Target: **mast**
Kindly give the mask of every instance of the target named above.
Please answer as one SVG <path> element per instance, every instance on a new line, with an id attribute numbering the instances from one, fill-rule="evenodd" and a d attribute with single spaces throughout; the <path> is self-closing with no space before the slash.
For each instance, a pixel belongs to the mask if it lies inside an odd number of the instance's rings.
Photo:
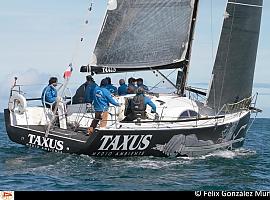
<path id="1" fill-rule="evenodd" d="M 220 111 L 225 104 L 236 103 L 246 98 L 251 97 L 256 59 L 260 28 L 263 0 L 229 0 L 227 4 L 218 50 L 212 73 L 212 80 L 206 103 L 206 105 L 212 108 L 217 112 Z"/>
<path id="2" fill-rule="evenodd" d="M 183 65 L 182 70 L 181 72 L 179 69 L 177 76 L 176 84 L 177 88 L 177 94 L 183 97 L 185 89 L 187 80 L 191 57 L 191 51 L 192 47 L 195 28 L 197 17 L 199 0 L 195 0 L 193 12 L 191 25 L 188 46 L 186 57 L 186 61 L 188 61 Z"/>

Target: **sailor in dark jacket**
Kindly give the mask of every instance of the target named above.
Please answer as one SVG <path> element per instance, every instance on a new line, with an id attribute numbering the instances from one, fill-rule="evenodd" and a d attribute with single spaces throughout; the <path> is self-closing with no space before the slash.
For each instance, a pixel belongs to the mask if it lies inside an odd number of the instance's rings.
<path id="1" fill-rule="evenodd" d="M 128 80 L 128 86 L 127 93 L 130 94 L 135 94 L 136 92 L 137 87 L 136 87 L 135 83 L 136 85 L 136 79 L 132 77 L 131 76 Z"/>
<path id="2" fill-rule="evenodd" d="M 146 93 L 147 92 L 148 92 L 149 89 L 148 88 L 145 84 L 144 86 L 143 79 L 142 78 L 138 78 L 137 81 L 137 86 L 138 88 L 142 87 Z"/>
<path id="3" fill-rule="evenodd" d="M 86 76 L 86 82 L 84 83 L 77 89 L 75 94 L 72 98 L 72 104 L 88 103 L 92 103 L 93 99 L 93 95 L 94 89 L 97 85 L 94 80 L 92 76 L 91 75 L 87 75 L 89 76 Z"/>
<path id="4" fill-rule="evenodd" d="M 130 102 L 129 107 L 130 105 L 130 109 L 128 112 L 126 118 L 122 121 L 132 121 L 138 118 L 145 119 L 147 118 L 146 107 L 148 105 L 152 107 L 151 113 L 156 113 L 156 106 L 149 97 L 146 96 L 145 97 L 143 88 L 139 88 L 136 90 L 136 94 Z"/>

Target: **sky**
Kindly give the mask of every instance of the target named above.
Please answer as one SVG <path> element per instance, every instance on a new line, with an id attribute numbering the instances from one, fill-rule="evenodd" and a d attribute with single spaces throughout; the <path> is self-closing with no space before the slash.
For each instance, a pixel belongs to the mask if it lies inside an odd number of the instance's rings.
<path id="1" fill-rule="evenodd" d="M 102 23 L 103 18 L 106 10 L 107 0 L 48 0 L 44 1 L 30 0 L 1 0 L 0 5 L 0 70 L 0 112 L 7 107 L 8 101 L 9 91 L 15 76 L 18 76 L 18 84 L 23 84 L 26 93 L 32 97 L 39 97 L 42 89 L 47 83 L 50 76 L 55 76 L 59 77 L 59 81 L 63 82 L 62 76 L 69 63 L 73 63 L 74 69 L 70 84 L 71 94 L 82 83 L 85 81 L 85 74 L 79 73 L 80 65 L 87 65 L 90 61 L 91 57 Z M 217 47 L 225 10 L 226 0 L 200 0 L 197 24 L 196 24 L 188 82 L 189 85 L 204 85 L 206 89 L 211 76 L 212 68 Z M 254 79 L 254 84 L 253 93 L 259 92 L 259 94 L 256 106 L 264 110 L 258 117 L 266 117 L 270 118 L 270 81 L 269 83 L 270 69 L 268 66 L 270 62 L 270 0 L 265 0 L 264 3 L 259 44 Z M 146 75 L 145 83 L 153 86 L 153 83 L 159 82 L 153 74 L 153 72 L 143 74 Z M 112 79 L 113 83 L 117 85 L 119 78 L 124 78 L 113 74 Z M 87 10 L 92 2 L 93 4 L 91 13 Z M 96 80 L 98 83 L 103 77 L 97 75 Z M 131 75 L 137 77 L 142 75 L 136 73 Z M 83 42 L 79 42 L 81 38 L 84 38 Z M 88 24 L 83 23 L 88 19 Z"/>

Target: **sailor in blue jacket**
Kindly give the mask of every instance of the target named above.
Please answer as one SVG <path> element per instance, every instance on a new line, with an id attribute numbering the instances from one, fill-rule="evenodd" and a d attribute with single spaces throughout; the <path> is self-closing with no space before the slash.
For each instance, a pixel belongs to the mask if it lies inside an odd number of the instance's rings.
<path id="1" fill-rule="evenodd" d="M 56 77 L 51 77 L 49 80 L 49 85 L 44 88 L 41 96 L 41 100 L 43 105 L 45 104 L 45 106 L 50 108 L 52 104 L 53 108 L 54 108 L 56 101 L 57 95 L 57 91 L 55 87 L 57 86 L 57 81 L 58 81 Z"/>
<path id="2" fill-rule="evenodd" d="M 100 126 L 100 127 L 104 127 L 108 124 L 107 123 L 109 104 L 110 103 L 116 106 L 120 106 L 120 104 L 114 100 L 109 90 L 106 89 L 106 85 L 108 84 L 108 80 L 106 78 L 101 81 L 100 88 L 98 85 L 95 89 L 94 92 L 94 96 L 93 100 L 95 112 L 95 118 L 88 129 L 88 134 L 92 134 L 97 126 L 98 123 L 101 119 Z"/>
<path id="3" fill-rule="evenodd" d="M 94 98 L 94 91 L 97 86 L 97 85 L 91 75 L 91 78 L 89 74 L 88 78 L 89 76 L 88 80 L 87 78 L 88 83 L 85 89 L 85 95 L 84 100 L 85 98 L 85 103 L 92 103 Z"/>
<path id="4" fill-rule="evenodd" d="M 124 79 L 120 79 L 119 81 L 119 85 L 120 85 L 118 88 L 118 95 L 121 96 L 128 94 L 127 93 L 128 86 L 125 84 L 125 80 Z"/>
<path id="5" fill-rule="evenodd" d="M 106 77 L 108 84 L 107 82 L 106 89 L 108 89 L 113 95 L 117 95 L 117 88 L 116 87 L 112 85 L 111 80 L 111 78 L 110 77 Z"/>

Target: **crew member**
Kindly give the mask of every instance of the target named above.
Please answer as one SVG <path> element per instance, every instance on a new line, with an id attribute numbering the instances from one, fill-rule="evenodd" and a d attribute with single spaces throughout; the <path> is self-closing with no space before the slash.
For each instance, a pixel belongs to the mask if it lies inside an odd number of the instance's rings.
<path id="1" fill-rule="evenodd" d="M 120 79 L 119 81 L 119 85 L 120 85 L 118 88 L 118 95 L 121 96 L 128 94 L 127 93 L 128 86 L 125 84 L 125 80 L 124 79 Z"/>
<path id="2" fill-rule="evenodd" d="M 72 103 L 74 104 L 87 103 L 91 103 L 93 100 L 93 95 L 94 89 L 97 85 L 94 80 L 92 76 L 91 75 L 87 75 L 86 78 L 86 82 L 81 85 L 76 91 L 75 95 L 72 98 Z"/>
<path id="3" fill-rule="evenodd" d="M 139 117 L 142 119 L 146 119 L 147 117 L 146 109 L 147 105 L 151 106 L 152 110 L 151 109 L 151 113 L 156 113 L 156 105 L 152 102 L 150 98 L 144 95 L 144 91 L 143 88 L 138 88 L 136 91 L 136 96 L 134 96 L 130 103 L 130 113 L 128 113 L 126 117 L 123 121 L 132 121 L 138 118 Z"/>
<path id="4" fill-rule="evenodd" d="M 101 87 L 97 86 L 94 91 L 94 96 L 93 101 L 95 112 L 95 120 L 94 118 L 89 128 L 88 129 L 88 133 L 89 135 L 93 133 L 99 122 L 101 120 L 99 127 L 104 127 L 108 124 L 107 123 L 109 104 L 110 103 L 116 106 L 120 106 L 120 104 L 115 100 L 113 98 L 109 90 L 106 89 L 106 85 L 108 84 L 108 80 L 106 78 L 101 81 L 100 86 Z"/>
<path id="5" fill-rule="evenodd" d="M 135 83 L 136 85 L 136 79 L 132 77 L 131 76 L 128 80 L 128 86 L 127 93 L 130 94 L 135 94 L 136 92 L 137 87 L 136 87 Z"/>
<path id="6" fill-rule="evenodd" d="M 87 76 L 87 82 L 88 84 L 86 85 L 84 99 L 84 103 L 91 103 L 93 102 L 94 94 L 94 89 L 95 89 L 97 85 L 91 75 Z"/>
<path id="7" fill-rule="evenodd" d="M 140 87 L 144 89 L 145 92 L 149 92 L 147 91 L 149 90 L 147 86 L 143 84 L 143 79 L 142 78 L 138 78 L 137 81 L 137 87 L 140 88 Z"/>
<path id="8" fill-rule="evenodd" d="M 111 78 L 110 77 L 106 77 L 106 78 L 108 82 L 108 85 L 107 83 L 106 88 L 112 93 L 110 94 L 117 95 L 117 88 L 116 87 L 112 85 L 111 80 Z"/>
<path id="9" fill-rule="evenodd" d="M 56 88 L 58 80 L 56 77 L 52 77 L 49 79 L 49 83 L 48 86 L 45 87 L 42 92 L 41 99 L 43 106 L 45 105 L 48 108 L 52 108 L 54 111 L 55 105 L 56 107 L 57 92 Z"/>

